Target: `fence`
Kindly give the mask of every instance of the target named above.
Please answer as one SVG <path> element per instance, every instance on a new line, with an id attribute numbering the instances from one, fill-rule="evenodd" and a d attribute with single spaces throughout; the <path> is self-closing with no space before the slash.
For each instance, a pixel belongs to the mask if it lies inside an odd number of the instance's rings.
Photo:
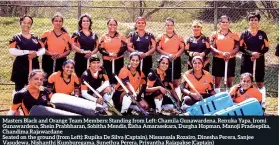
<path id="1" fill-rule="evenodd" d="M 9 81 L 11 73 L 11 69 L 14 58 L 8 52 L 8 42 L 14 34 L 20 32 L 18 17 L 26 13 L 35 17 L 31 32 L 40 35 L 45 31 L 52 29 L 50 18 L 57 12 L 61 12 L 64 16 L 64 25 L 70 33 L 77 29 L 77 19 L 81 14 L 86 13 L 91 14 L 93 21 L 93 31 L 100 36 L 107 32 L 106 21 L 108 18 L 113 17 L 118 20 L 119 25 L 118 28 L 119 32 L 126 34 L 134 29 L 135 18 L 139 16 L 143 16 L 147 18 L 147 30 L 157 36 L 165 32 L 164 22 L 167 17 L 171 17 L 175 19 L 175 27 L 176 31 L 179 35 L 183 36 L 185 41 L 191 34 L 191 24 L 193 20 L 198 19 L 203 21 L 203 33 L 209 37 L 217 28 L 217 20 L 221 15 L 225 14 L 231 17 L 231 30 L 240 33 L 249 27 L 245 17 L 249 11 L 258 10 L 261 14 L 260 28 L 266 32 L 271 45 L 269 51 L 266 55 L 266 73 L 265 82 L 268 92 L 273 93 L 273 96 L 278 96 L 278 59 L 274 56 L 275 48 L 278 43 L 279 28 L 278 19 L 279 14 L 278 1 L 255 2 L 255 1 L 214 2 L 208 1 L 132 1 L 87 1 L 53 1 L 49 2 L 43 1 L 39 2 L 33 1 L 0 1 L 0 30 L 0 54 L 1 65 L 0 76 L 0 92 L 1 96 L 6 95 L 10 95 L 13 88 L 13 83 Z M 238 57 L 237 62 L 235 83 L 240 75 L 240 60 Z M 183 54 L 182 58 L 183 68 L 182 70 L 185 71 L 186 56 Z M 73 51 L 69 57 L 73 59 Z"/>

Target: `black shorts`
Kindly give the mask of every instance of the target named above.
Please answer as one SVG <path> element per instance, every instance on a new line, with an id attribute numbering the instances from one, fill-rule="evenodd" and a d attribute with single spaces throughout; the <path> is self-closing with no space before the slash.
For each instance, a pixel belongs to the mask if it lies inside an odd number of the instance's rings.
<path id="1" fill-rule="evenodd" d="M 256 58 L 256 65 L 255 76 L 256 82 L 264 82 L 265 70 L 265 60 L 264 56 L 260 56 L 257 60 Z M 253 61 L 251 61 L 250 56 L 244 55 L 246 56 L 242 55 L 241 64 L 241 72 L 239 73 L 243 74 L 241 73 L 245 73 L 247 72 L 252 74 L 253 76 Z"/>
<path id="2" fill-rule="evenodd" d="M 173 69 L 174 73 L 173 76 L 174 74 L 174 80 L 182 78 L 181 77 L 181 59 L 179 56 L 178 58 L 174 60 L 174 71 Z M 169 68 L 170 80 L 172 80 L 172 77 L 171 79 L 172 75 L 172 63 L 170 60 Z"/>
<path id="3" fill-rule="evenodd" d="M 106 60 L 103 59 L 103 66 L 106 71 L 109 78 L 110 84 L 117 84 L 117 82 L 112 73 L 112 61 Z M 120 59 L 115 60 L 115 74 L 118 75 L 121 69 L 124 65 L 124 58 L 120 58 Z"/>
<path id="4" fill-rule="evenodd" d="M 224 77 L 225 66 L 225 62 L 224 59 L 215 57 L 213 57 L 212 70 L 212 75 L 216 77 Z M 228 64 L 227 77 L 234 77 L 235 75 L 236 58 L 234 57 L 235 58 L 230 58 Z"/>
<path id="5" fill-rule="evenodd" d="M 145 75 L 146 78 L 150 72 L 151 69 L 153 65 L 152 56 L 148 56 L 144 58 L 143 61 L 142 71 Z M 142 63 L 138 64 L 141 65 L 141 64 Z"/>
<path id="6" fill-rule="evenodd" d="M 124 91 L 119 91 L 117 89 L 113 95 L 112 99 L 115 107 L 117 110 L 121 110 L 122 102 L 120 102 L 120 97 L 123 92 Z"/>
<path id="7" fill-rule="evenodd" d="M 75 65 L 75 71 L 76 75 L 80 78 L 83 73 L 87 68 L 87 59 L 83 56 L 85 56 L 85 54 L 77 53 L 76 52 L 74 57 Z"/>
<path id="8" fill-rule="evenodd" d="M 43 71 L 47 74 L 47 78 L 46 79 L 53 73 L 53 58 L 52 60 L 51 56 L 47 55 L 43 55 L 42 60 L 42 67 Z M 65 57 L 63 58 L 56 59 L 56 61 L 55 72 L 60 71 L 62 71 L 62 67 L 63 63 L 67 58 Z"/>

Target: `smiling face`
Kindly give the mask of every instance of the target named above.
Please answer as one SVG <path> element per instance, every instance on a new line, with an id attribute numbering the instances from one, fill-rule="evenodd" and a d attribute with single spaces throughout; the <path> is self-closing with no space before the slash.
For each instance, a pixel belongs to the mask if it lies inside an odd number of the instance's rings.
<path id="1" fill-rule="evenodd" d="M 90 64 L 90 69 L 95 72 L 99 70 L 101 65 L 100 62 L 101 61 L 92 61 Z"/>
<path id="2" fill-rule="evenodd" d="M 117 24 L 115 20 L 110 20 L 107 26 L 108 26 L 108 31 L 114 33 L 117 31 Z"/>
<path id="3" fill-rule="evenodd" d="M 169 64 L 169 60 L 166 58 L 164 58 L 160 61 L 159 66 L 158 68 L 163 71 L 166 71 L 168 68 Z"/>
<path id="4" fill-rule="evenodd" d="M 227 18 L 222 18 L 220 22 L 220 26 L 222 30 L 226 30 L 229 29 L 230 22 L 229 21 Z"/>
<path id="5" fill-rule="evenodd" d="M 140 57 L 137 55 L 135 55 L 131 57 L 130 62 L 130 66 L 135 69 L 139 66 L 140 62 Z"/>
<path id="6" fill-rule="evenodd" d="M 245 90 L 246 90 L 252 86 L 252 80 L 250 76 L 248 75 L 246 76 L 245 76 L 241 79 L 240 83 L 242 88 Z"/>
<path id="7" fill-rule="evenodd" d="M 143 30 L 141 31 L 145 30 L 146 24 L 147 23 L 143 20 L 139 20 L 136 22 L 136 26 L 137 30 Z"/>
<path id="8" fill-rule="evenodd" d="M 198 59 L 194 59 L 192 62 L 193 68 L 195 71 L 201 71 L 203 67 L 203 64 L 201 60 L 197 58 Z"/>
<path id="9" fill-rule="evenodd" d="M 63 74 L 70 76 L 74 71 L 74 65 L 72 63 L 68 63 L 62 67 L 63 69 Z"/>
<path id="10" fill-rule="evenodd" d="M 31 28 L 32 24 L 32 20 L 28 17 L 26 17 L 23 19 L 24 20 L 20 22 L 21 28 L 23 32 L 29 32 Z"/>
<path id="11" fill-rule="evenodd" d="M 29 78 L 29 86 L 33 88 L 39 89 L 41 85 L 42 87 L 44 79 L 44 74 L 41 72 L 35 72 L 37 73 L 33 76 Z"/>
<path id="12" fill-rule="evenodd" d="M 63 25 L 63 21 L 62 17 L 61 17 L 58 16 L 54 18 L 52 22 L 54 29 L 61 29 Z"/>
<path id="13" fill-rule="evenodd" d="M 165 26 L 166 28 L 166 33 L 173 33 L 174 31 L 174 23 L 171 21 L 167 21 Z"/>
<path id="14" fill-rule="evenodd" d="M 86 17 L 86 16 L 82 18 L 82 25 L 81 23 L 82 29 L 89 29 L 90 25 L 90 21 L 88 17 Z"/>
<path id="15" fill-rule="evenodd" d="M 258 28 L 259 24 L 259 21 L 257 17 L 253 17 L 249 19 L 249 26 L 252 28 Z"/>
<path id="16" fill-rule="evenodd" d="M 192 28 L 193 35 L 194 34 L 201 34 L 201 32 L 202 28 L 200 26 L 196 25 L 195 24 Z"/>

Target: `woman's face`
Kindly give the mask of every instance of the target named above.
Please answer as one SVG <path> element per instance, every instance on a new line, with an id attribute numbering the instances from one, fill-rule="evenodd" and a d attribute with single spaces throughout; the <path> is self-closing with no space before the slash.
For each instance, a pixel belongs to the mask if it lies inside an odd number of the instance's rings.
<path id="1" fill-rule="evenodd" d="M 163 58 L 161 62 L 159 64 L 159 69 L 163 71 L 166 71 L 168 69 L 169 61 L 167 58 Z"/>
<path id="2" fill-rule="evenodd" d="M 67 75 L 71 75 L 74 71 L 74 65 L 71 63 L 67 63 L 66 65 L 62 67 L 63 69 L 63 73 Z"/>
<path id="3" fill-rule="evenodd" d="M 100 61 L 92 61 L 90 64 L 91 71 L 92 70 L 95 72 L 99 70 L 100 66 Z"/>
<path id="4" fill-rule="evenodd" d="M 145 30 L 146 25 L 145 21 L 140 21 L 140 20 L 136 22 L 136 26 L 137 30 Z"/>
<path id="5" fill-rule="evenodd" d="M 257 28 L 259 26 L 259 22 L 257 17 L 252 17 L 254 18 L 250 18 L 249 21 L 249 26 L 253 28 Z"/>
<path id="6" fill-rule="evenodd" d="M 114 20 L 110 20 L 108 26 L 108 31 L 111 32 L 115 33 L 117 30 L 117 24 Z"/>
<path id="7" fill-rule="evenodd" d="M 55 17 L 52 23 L 54 28 L 59 29 L 61 29 L 63 25 L 63 21 L 61 17 L 57 16 L 58 17 Z"/>
<path id="8" fill-rule="evenodd" d="M 193 34 L 200 34 L 202 29 L 200 26 L 199 26 L 196 25 L 192 27 Z"/>
<path id="9" fill-rule="evenodd" d="M 24 21 L 21 21 L 21 28 L 23 32 L 29 32 L 31 28 L 32 24 L 32 20 L 28 17 L 26 17 L 22 20 Z"/>
<path id="10" fill-rule="evenodd" d="M 227 18 L 223 18 L 220 23 L 221 30 L 222 29 L 224 30 L 229 29 L 229 25 L 230 23 Z"/>
<path id="11" fill-rule="evenodd" d="M 139 66 L 140 60 L 139 56 L 132 56 L 130 62 L 130 66 L 133 68 L 137 68 Z"/>
<path id="12" fill-rule="evenodd" d="M 196 59 L 192 61 L 193 69 L 196 71 L 201 71 L 203 67 L 203 64 L 200 59 Z"/>
<path id="13" fill-rule="evenodd" d="M 34 88 L 39 89 L 41 85 L 42 86 L 43 85 L 44 77 L 43 73 L 41 72 L 37 72 L 34 76 L 29 79 L 29 83 L 30 87 Z"/>
<path id="14" fill-rule="evenodd" d="M 240 83 L 242 88 L 245 90 L 246 90 L 252 86 L 252 81 L 250 77 L 251 76 L 246 76 L 242 78 Z"/>
<path id="15" fill-rule="evenodd" d="M 173 33 L 174 31 L 174 23 L 170 21 L 168 21 L 168 23 L 167 21 L 165 26 L 166 28 L 166 32 L 169 33 Z"/>
<path id="16" fill-rule="evenodd" d="M 90 21 L 88 17 L 83 17 L 82 20 L 82 25 L 81 23 L 82 29 L 89 29 L 90 23 Z"/>

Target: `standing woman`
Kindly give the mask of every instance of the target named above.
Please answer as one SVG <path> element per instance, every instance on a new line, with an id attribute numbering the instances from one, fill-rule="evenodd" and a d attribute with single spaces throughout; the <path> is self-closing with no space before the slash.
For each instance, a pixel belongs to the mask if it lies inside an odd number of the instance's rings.
<path id="1" fill-rule="evenodd" d="M 265 67 L 265 59 L 264 54 L 268 51 L 269 47 L 269 44 L 267 36 L 265 32 L 259 29 L 260 14 L 252 12 L 248 14 L 247 19 L 249 24 L 249 28 L 242 33 L 240 39 L 240 50 L 244 53 L 242 54 L 241 69 L 241 74 L 247 72 L 254 74 L 256 75 L 252 77 L 255 78 L 255 79 L 257 86 L 262 93 L 263 95 L 262 101 L 262 104 L 264 108 L 265 97 L 266 93 L 264 85 Z M 254 67 L 254 61 L 257 64 L 255 68 L 252 67 Z M 255 72 L 252 71 L 255 69 Z"/>
<path id="2" fill-rule="evenodd" d="M 59 71 L 52 73 L 48 79 L 48 88 L 51 92 L 56 93 L 62 93 L 70 95 L 74 92 L 73 96 L 79 96 L 80 94 L 79 95 L 80 90 L 79 89 L 79 85 L 80 83 L 78 78 L 74 72 L 75 63 L 74 62 L 72 59 L 68 59 L 63 63 L 62 68 L 63 71 Z"/>
<path id="3" fill-rule="evenodd" d="M 192 28 L 193 36 L 189 37 L 186 42 L 185 53 L 189 56 L 189 60 L 187 61 L 188 67 L 188 69 L 192 69 L 192 65 L 191 62 L 193 57 L 196 56 L 201 56 L 204 60 L 204 64 L 203 69 L 206 69 L 204 70 L 209 71 L 209 66 L 210 66 L 209 62 L 210 60 L 208 56 L 208 55 L 210 51 L 210 45 L 209 38 L 202 34 L 202 23 L 199 21 L 193 21 Z"/>
<path id="4" fill-rule="evenodd" d="M 41 87 L 45 78 L 45 75 L 43 71 L 36 69 L 35 69 L 31 71 L 28 77 L 28 86 L 15 94 L 13 98 L 13 104 L 9 112 L 8 111 L 8 115 L 16 115 L 16 112 L 21 106 L 24 116 L 29 116 L 30 111 L 33 106 L 36 105 L 52 106 L 50 102 L 51 95 L 49 91 L 45 90 L 46 89 L 41 90 Z"/>
<path id="5" fill-rule="evenodd" d="M 118 24 L 116 20 L 113 18 L 111 18 L 107 21 L 108 33 L 103 35 L 101 38 L 100 42 L 100 46 L 99 50 L 100 52 L 103 56 L 103 65 L 108 75 L 110 82 L 110 84 L 114 85 L 118 84 L 117 83 L 112 73 L 119 74 L 119 72 L 124 65 L 124 53 L 127 49 L 126 39 L 125 36 L 122 35 L 117 32 L 117 28 Z M 111 69 L 115 68 L 114 69 L 114 70 Z M 114 65 L 113 63 L 114 61 Z"/>
<path id="6" fill-rule="evenodd" d="M 9 45 L 9 51 L 12 55 L 16 56 L 16 58 L 13 64 L 12 74 L 11 79 L 11 81 L 15 82 L 15 91 L 17 91 L 21 90 L 24 86 L 28 84 L 28 75 L 32 69 L 39 69 L 39 65 L 38 56 L 44 55 L 45 51 L 45 47 L 44 49 L 43 44 L 39 39 L 39 38 L 32 33 L 30 33 L 30 30 L 33 23 L 33 20 L 31 16 L 26 15 L 20 18 L 21 33 L 19 33 L 13 36 L 12 40 L 10 40 Z"/>
<path id="7" fill-rule="evenodd" d="M 235 55 L 238 53 L 239 49 L 239 38 L 237 33 L 232 32 L 229 28 L 230 20 L 228 16 L 224 15 L 220 17 L 219 22 L 220 26 L 220 30 L 215 33 L 211 38 L 211 49 L 214 54 L 213 60 L 212 75 L 216 78 L 214 79 L 215 85 L 215 92 L 219 93 L 220 91 L 221 83 L 223 76 L 224 78 L 225 70 L 225 62 L 228 62 L 227 75 L 226 82 L 227 86 L 225 87 L 229 88 L 231 87 L 235 76 L 235 70 L 236 62 Z"/>
<path id="8" fill-rule="evenodd" d="M 42 66 L 43 70 L 47 73 L 47 77 L 49 77 L 53 72 L 54 71 L 62 70 L 62 65 L 66 58 L 70 53 L 71 45 L 71 39 L 69 35 L 63 26 L 63 17 L 60 13 L 56 13 L 51 20 L 52 20 L 53 30 L 46 32 L 44 32 L 41 39 L 44 44 L 45 44 L 46 52 L 42 59 Z"/>
<path id="9" fill-rule="evenodd" d="M 97 53 L 98 49 L 98 37 L 96 33 L 92 32 L 91 25 L 92 27 L 92 22 L 91 18 L 88 14 L 84 14 L 79 18 L 78 27 L 78 31 L 74 32 L 72 36 L 73 43 L 72 46 L 73 50 L 76 51 L 74 58 L 74 60 L 76 63 L 75 68 L 75 72 L 79 78 L 80 78 L 83 73 L 87 68 L 89 64 L 86 63 L 88 63 L 88 59 L 94 54 Z"/>
<path id="10" fill-rule="evenodd" d="M 167 55 L 172 60 L 171 64 L 169 66 L 171 76 L 171 80 L 173 84 L 178 96 L 179 96 L 180 92 L 180 88 L 178 87 L 180 82 L 181 74 L 181 56 L 184 51 L 184 49 L 185 45 L 182 37 L 175 33 L 174 28 L 174 20 L 169 18 L 167 19 L 166 20 L 165 26 L 166 28 L 166 33 L 161 36 L 157 42 L 157 52 L 162 55 Z M 174 66 L 172 69 L 172 65 Z M 172 64 L 173 61 L 174 64 Z"/>
<path id="11" fill-rule="evenodd" d="M 141 61 L 143 61 L 142 64 L 142 70 L 145 75 L 146 76 L 147 76 L 151 69 L 153 64 L 152 59 L 152 55 L 154 52 L 156 48 L 156 44 L 155 40 L 154 35 L 150 33 L 145 31 L 146 23 L 146 22 L 145 18 L 141 17 L 138 17 L 136 20 L 136 28 L 137 30 L 128 34 L 128 51 L 131 52 L 137 51 L 141 52 Z M 141 62 L 140 64 L 140 69 L 141 67 Z"/>

